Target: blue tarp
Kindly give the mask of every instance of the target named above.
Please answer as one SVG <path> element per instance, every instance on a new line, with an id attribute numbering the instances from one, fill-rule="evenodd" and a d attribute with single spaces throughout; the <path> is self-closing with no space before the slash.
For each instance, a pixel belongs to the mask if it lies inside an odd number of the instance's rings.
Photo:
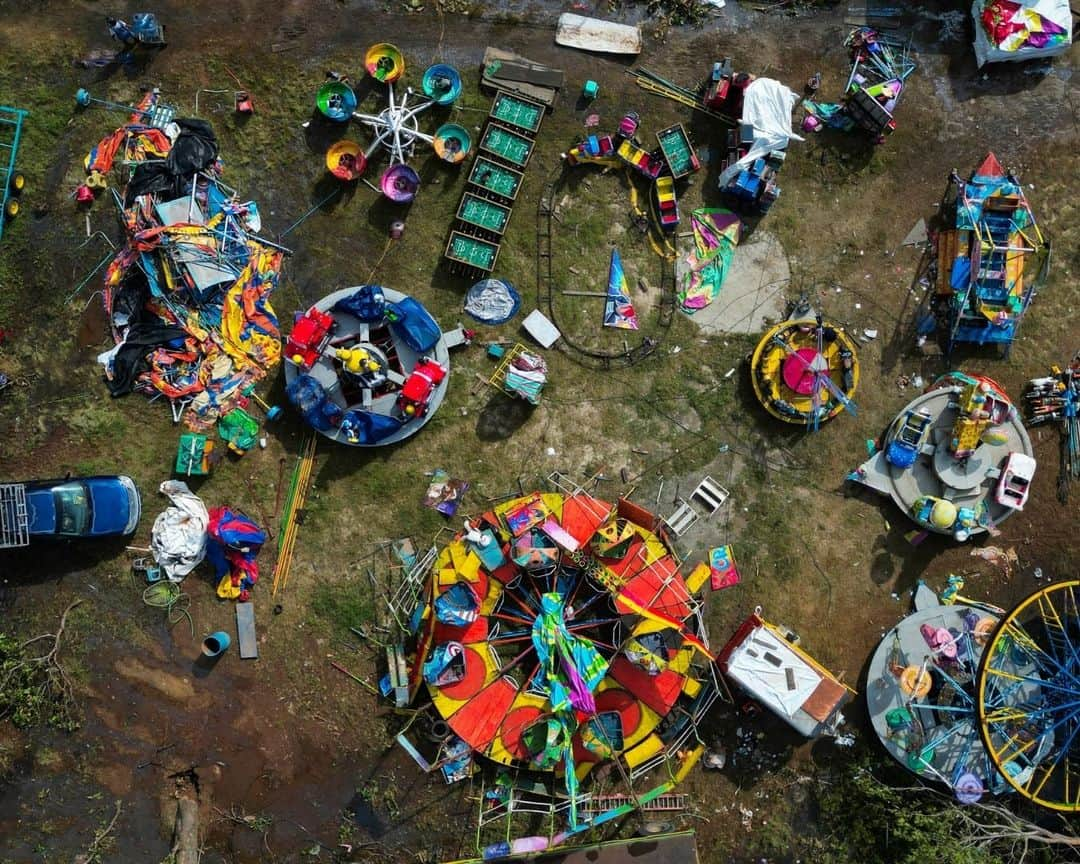
<path id="1" fill-rule="evenodd" d="M 467 293 L 463 309 L 476 320 L 484 324 L 495 325 L 504 323 L 514 317 L 520 308 L 521 297 L 510 283 L 497 279 L 485 279 L 473 285 Z"/>
<path id="2" fill-rule="evenodd" d="M 352 294 L 334 304 L 333 311 L 341 311 L 354 316 L 362 321 L 372 323 L 382 321 L 385 315 L 386 302 L 382 287 L 378 285 L 362 285 Z"/>
<path id="3" fill-rule="evenodd" d="M 431 350 L 438 342 L 441 336 L 441 330 L 433 318 L 419 302 L 409 296 L 396 303 L 387 304 L 387 316 L 395 333 L 413 350 L 422 354 Z"/>
<path id="4" fill-rule="evenodd" d="M 333 431 L 342 423 L 343 410 L 327 397 L 326 391 L 318 381 L 309 375 L 300 375 L 287 386 L 287 396 L 294 406 L 300 411 L 306 422 L 318 431 L 327 432 Z"/>
<path id="5" fill-rule="evenodd" d="M 351 443 L 370 444 L 376 443 L 388 437 L 398 431 L 402 425 L 401 421 L 393 417 L 356 409 L 346 412 L 341 422 L 340 430 L 349 438 Z"/>

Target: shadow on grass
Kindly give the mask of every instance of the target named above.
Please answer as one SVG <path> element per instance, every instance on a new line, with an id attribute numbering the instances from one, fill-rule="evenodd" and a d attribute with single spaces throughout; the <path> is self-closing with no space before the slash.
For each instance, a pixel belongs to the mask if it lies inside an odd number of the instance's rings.
<path id="1" fill-rule="evenodd" d="M 526 423 L 535 411 L 535 406 L 521 399 L 513 398 L 500 392 L 495 392 L 481 411 L 476 424 L 476 434 L 481 441 L 490 442 L 507 440 Z"/>

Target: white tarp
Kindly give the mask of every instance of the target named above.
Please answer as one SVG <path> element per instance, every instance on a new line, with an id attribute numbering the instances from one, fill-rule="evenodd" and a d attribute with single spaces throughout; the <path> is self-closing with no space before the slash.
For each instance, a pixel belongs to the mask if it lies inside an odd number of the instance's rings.
<path id="1" fill-rule="evenodd" d="M 161 484 L 159 491 L 169 497 L 171 506 L 157 516 L 152 529 L 151 548 L 153 556 L 170 581 L 179 582 L 195 568 L 204 558 L 206 553 L 207 529 L 209 518 L 207 510 L 201 499 L 192 493 L 185 482 L 170 479 Z"/>
<path id="2" fill-rule="evenodd" d="M 600 19 L 586 17 L 571 13 L 563 13 L 558 19 L 555 37 L 556 44 L 595 52 L 638 55 L 642 49 L 642 37 L 640 27 L 621 24 Z"/>
<path id="3" fill-rule="evenodd" d="M 1020 61 L 1034 58 L 1055 56 L 1068 50 L 1072 42 L 1072 15 L 1068 0 L 1012 0 L 1019 6 L 1003 24 L 1013 30 L 998 45 L 988 34 L 982 20 L 984 8 L 993 5 L 993 0 L 975 0 L 971 8 L 975 31 L 974 48 L 979 67 L 989 62 Z M 1011 11 L 1011 4 L 1002 11 Z"/>
<path id="4" fill-rule="evenodd" d="M 758 627 L 733 651 L 727 662 L 727 672 L 737 683 L 772 710 L 791 720 L 815 691 L 822 680 L 821 675 L 779 638 L 763 627 Z"/>
<path id="5" fill-rule="evenodd" d="M 747 154 L 720 174 L 719 185 L 721 189 L 747 165 L 775 150 L 783 150 L 790 140 L 803 141 L 802 137 L 793 132 L 791 124 L 792 110 L 799 98 L 797 94 L 775 79 L 757 78 L 745 89 L 741 122 L 753 126 L 753 142 Z"/>

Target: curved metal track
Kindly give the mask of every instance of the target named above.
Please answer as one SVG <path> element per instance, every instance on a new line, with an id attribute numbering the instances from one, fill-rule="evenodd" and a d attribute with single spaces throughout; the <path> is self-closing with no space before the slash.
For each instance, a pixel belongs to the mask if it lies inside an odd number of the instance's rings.
<path id="1" fill-rule="evenodd" d="M 547 310 L 548 316 L 563 334 L 558 346 L 578 363 L 592 368 L 607 369 L 617 366 L 631 366 L 653 353 L 661 342 L 660 338 L 643 336 L 640 344 L 623 351 L 606 352 L 586 347 L 575 342 L 559 324 L 555 313 L 554 282 L 552 273 L 553 237 L 552 223 L 555 197 L 565 172 L 561 166 L 546 182 L 537 208 L 537 299 L 539 307 Z M 658 325 L 665 330 L 669 327 L 674 316 L 675 300 L 675 261 L 661 258 Z"/>

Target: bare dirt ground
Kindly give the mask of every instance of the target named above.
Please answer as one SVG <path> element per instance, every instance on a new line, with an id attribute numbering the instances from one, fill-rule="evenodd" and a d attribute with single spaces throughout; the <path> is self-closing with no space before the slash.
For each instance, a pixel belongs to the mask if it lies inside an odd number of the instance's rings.
<path id="1" fill-rule="evenodd" d="M 912 325 L 924 292 L 918 282 L 920 252 L 898 246 L 918 217 L 932 218 L 950 168 L 966 173 L 991 149 L 1026 181 L 1037 218 L 1055 243 L 1055 267 L 1009 360 L 978 352 L 954 358 L 967 371 L 987 371 L 1017 397 L 1022 382 L 1076 351 L 1078 140 L 1074 51 L 1040 75 L 1022 67 L 976 71 L 967 21 L 949 2 L 911 6 L 904 18 L 919 64 L 899 112 L 899 130 L 880 148 L 826 133 L 793 145 L 781 178 L 783 196 L 762 225 L 783 243 L 791 268 L 790 298 L 809 292 L 827 315 L 855 329 L 878 328 L 881 336 L 863 347 L 858 417 L 840 417 L 814 437 L 777 427 L 753 402 L 744 362 L 752 337 L 703 337 L 681 317 L 663 333 L 643 308 L 643 331 L 661 336 L 661 349 L 641 365 L 597 375 L 561 353 L 549 354 L 554 382 L 540 407 L 529 412 L 469 386 L 491 368 L 477 347 L 455 355 L 449 399 L 424 432 L 404 446 L 374 453 L 320 449 L 314 491 L 281 614 L 272 614 L 268 584 L 256 589 L 261 658 L 250 664 L 230 655 L 211 669 L 195 661 L 203 634 L 232 627 L 232 608 L 215 600 L 207 579 L 188 580 L 195 638 L 184 621 L 169 629 L 129 583 L 129 557 L 117 545 L 68 547 L 0 558 L 0 628 L 26 636 L 47 631 L 73 596 L 89 599 L 72 617 L 70 662 L 80 684 L 84 723 L 77 733 L 23 732 L 0 723 L 0 752 L 12 755 L 0 793 L 0 861 L 70 861 L 123 804 L 105 861 L 163 861 L 172 839 L 160 816 L 179 784 L 199 783 L 206 831 L 204 862 L 443 860 L 472 852 L 474 800 L 422 774 L 391 740 L 406 720 L 328 665 L 333 658 L 368 681 L 377 679 L 380 651 L 353 638 L 346 627 L 370 617 L 375 602 L 364 572 L 375 542 L 408 534 L 426 543 L 441 523 L 419 504 L 427 471 L 440 466 L 473 480 L 469 508 L 557 469 L 582 477 L 599 471 L 612 480 L 599 491 L 614 496 L 625 467 L 638 502 L 664 512 L 706 472 L 732 489 L 732 504 L 687 539 L 698 555 L 716 543 L 734 543 L 745 583 L 712 598 L 708 622 L 715 646 L 755 607 L 799 631 L 807 648 L 856 687 L 878 637 L 901 615 L 917 578 L 940 588 L 949 572 L 970 572 L 967 595 L 1007 606 L 1030 590 L 1035 565 L 1056 578 L 1076 575 L 1080 492 L 1065 507 L 1055 500 L 1056 439 L 1034 432 L 1040 467 L 1028 509 L 1005 523 L 995 545 L 1017 548 L 1021 567 L 1009 579 L 963 548 L 932 538 L 914 548 L 903 537 L 911 525 L 889 504 L 845 489 L 842 479 L 913 393 L 897 386 L 900 375 L 935 376 L 950 367 L 914 353 Z M 199 99 L 221 140 L 227 179 L 260 203 L 265 223 L 280 232 L 327 195 L 320 154 L 301 131 L 325 68 L 358 74 L 363 48 L 380 39 L 398 44 L 415 71 L 436 60 L 458 65 L 468 84 L 457 122 L 478 126 L 490 101 L 474 89 L 484 45 L 497 45 L 567 70 L 568 86 L 548 119 L 513 217 L 499 272 L 534 297 L 535 207 L 540 190 L 593 111 L 610 125 L 629 107 L 641 111 L 650 129 L 687 121 L 700 148 L 718 144 L 721 132 L 682 108 L 636 90 L 622 61 L 557 48 L 551 40 L 557 6 L 521 3 L 474 6 L 470 16 L 356 2 L 308 2 L 156 5 L 171 44 L 133 79 L 73 69 L 69 60 L 105 43 L 100 4 L 8 1 L 0 11 L 0 102 L 34 110 L 23 157 L 32 196 L 28 210 L 0 242 L 0 368 L 19 382 L 0 398 L 0 479 L 124 470 L 137 478 L 147 512 L 136 543 L 146 540 L 177 438 L 164 408 L 130 397 L 110 403 L 92 358 L 106 346 L 93 285 L 74 291 L 108 247 L 91 238 L 68 197 L 81 177 L 81 157 L 122 115 L 73 109 L 76 86 L 125 103 L 148 80 L 192 112 L 197 88 L 232 89 L 226 65 L 251 89 L 259 113 L 242 126 L 217 95 Z M 386 226 L 401 215 L 361 189 L 324 207 L 290 235 L 289 280 L 274 300 L 281 318 L 333 289 L 373 279 L 419 296 L 447 326 L 457 322 L 464 285 L 438 263 L 462 179 L 428 160 L 420 169 L 426 183 L 400 244 L 387 243 Z M 740 727 L 763 732 L 757 761 L 689 777 L 703 861 L 796 860 L 806 831 L 805 776 L 847 753 L 800 743 L 769 721 L 749 721 L 722 705 L 710 719 L 710 740 L 733 742 Z M 840 93 L 847 72 L 842 8 L 795 16 L 765 16 L 731 4 L 704 28 L 650 36 L 639 64 L 691 86 L 719 56 L 794 87 L 821 71 L 823 97 Z M 578 228 L 559 226 L 559 279 L 591 291 L 605 275 L 609 243 L 618 242 L 632 274 L 656 271 L 647 246 L 628 239 L 627 191 L 617 179 L 592 175 L 572 190 Z M 270 446 L 222 467 L 197 488 L 209 504 L 232 503 L 255 515 L 269 508 L 298 448 L 300 426 L 290 417 L 270 429 Z M 712 165 L 696 178 L 683 208 L 715 201 Z M 578 87 L 587 76 L 601 82 L 601 99 L 586 112 L 577 105 Z M 91 227 L 116 237 L 114 218 L 101 201 L 91 212 Z M 567 308 L 566 320 L 593 339 L 591 324 L 593 310 Z M 849 714 L 864 743 L 868 729 L 857 701 Z M 516 339 L 514 324 L 481 335 L 482 339 Z"/>

